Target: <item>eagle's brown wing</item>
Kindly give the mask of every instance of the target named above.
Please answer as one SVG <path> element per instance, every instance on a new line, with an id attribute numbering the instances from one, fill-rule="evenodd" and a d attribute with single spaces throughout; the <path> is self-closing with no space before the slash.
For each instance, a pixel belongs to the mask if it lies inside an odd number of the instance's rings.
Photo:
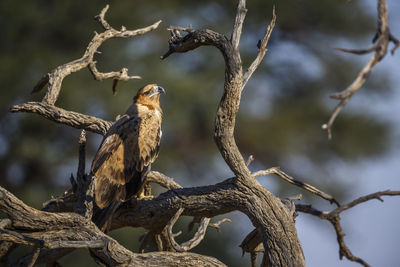
<path id="1" fill-rule="evenodd" d="M 91 171 L 95 178 L 95 200 L 100 209 L 107 207 L 114 201 L 124 201 L 139 190 L 142 180 L 142 173 L 157 156 L 160 139 L 160 135 L 156 133 L 160 131 L 160 126 L 161 122 L 153 112 L 147 112 L 139 116 L 128 117 L 123 117 L 113 125 L 105 137 L 97 153 L 93 162 Z"/>

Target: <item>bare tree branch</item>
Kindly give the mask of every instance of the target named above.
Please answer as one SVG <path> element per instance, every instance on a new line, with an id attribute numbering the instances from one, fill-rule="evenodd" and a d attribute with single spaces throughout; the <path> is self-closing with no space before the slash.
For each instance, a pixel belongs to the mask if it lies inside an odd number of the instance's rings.
<path id="1" fill-rule="evenodd" d="M 395 196 L 400 195 L 400 191 L 396 191 L 386 190 L 363 196 L 352 201 L 329 212 L 325 211 L 321 211 L 312 207 L 311 205 L 305 205 L 297 204 L 296 209 L 297 211 L 313 215 L 330 222 L 334 228 L 336 233 L 339 247 L 339 256 L 341 260 L 344 256 L 351 261 L 357 262 L 366 267 L 370 266 L 369 264 L 360 258 L 352 254 L 352 253 L 345 243 L 344 238 L 345 235 L 342 229 L 340 222 L 340 213 L 357 205 L 365 202 L 369 200 L 376 199 L 383 201 L 381 197 L 384 196 Z"/>
<path id="2" fill-rule="evenodd" d="M 103 26 L 104 30 L 108 30 L 112 29 L 112 28 L 105 19 L 105 15 L 109 8 L 109 7 L 108 3 L 101 11 L 100 14 L 94 17 L 95 20 L 99 21 L 99 23 Z"/>
<path id="3" fill-rule="evenodd" d="M 39 255 L 41 250 L 40 247 L 36 247 L 34 250 L 30 264 L 29 263 L 28 267 L 32 267 L 34 266 Z"/>
<path id="4" fill-rule="evenodd" d="M 166 175 L 156 171 L 152 171 L 147 175 L 146 180 L 149 183 L 156 183 L 168 189 L 175 189 L 182 188 L 182 186 L 177 183 L 171 178 L 167 176 Z"/>
<path id="5" fill-rule="evenodd" d="M 399 191 L 385 190 L 387 191 L 382 191 L 374 193 L 358 198 L 351 202 L 339 207 L 333 211 L 331 212 L 334 214 L 338 214 L 343 211 L 346 210 L 347 210 L 357 205 L 373 199 L 376 199 L 383 202 L 382 196 L 395 196 L 400 195 L 400 191 Z"/>
<path id="6" fill-rule="evenodd" d="M 221 231 L 220 226 L 222 223 L 231 222 L 232 222 L 232 220 L 228 218 L 224 218 L 214 223 L 209 223 L 209 227 L 213 227 L 214 228 L 219 232 Z"/>
<path id="7" fill-rule="evenodd" d="M 175 241 L 174 237 L 180 234 L 182 232 L 176 233 L 178 234 L 173 234 L 172 229 L 179 217 L 183 212 L 185 208 L 180 208 L 167 224 L 166 228 L 167 228 L 169 240 L 172 245 L 176 251 L 181 252 L 185 252 L 190 250 L 199 245 L 204 238 L 208 226 L 211 226 L 215 228 L 219 231 L 220 224 L 224 222 L 229 222 L 232 220 L 226 219 L 221 220 L 214 224 L 210 225 L 210 218 L 205 217 L 201 218 L 199 223 L 199 227 L 197 231 L 194 235 L 193 238 L 186 242 L 181 244 L 179 244 Z"/>
<path id="8" fill-rule="evenodd" d="M 58 107 L 41 102 L 29 102 L 13 106 L 10 110 L 12 112 L 24 112 L 35 113 L 40 115 L 52 121 L 70 126 L 78 129 L 82 129 L 103 135 L 105 134 L 112 124 L 112 122 L 107 121 L 91 116 L 71 111 L 68 111 Z"/>
<path id="9" fill-rule="evenodd" d="M 64 78 L 74 72 L 76 72 L 88 66 L 96 79 L 100 79 L 111 78 L 119 80 L 123 80 L 136 79 L 141 77 L 127 75 L 127 69 L 120 72 L 114 72 L 107 74 L 102 74 L 97 71 L 93 62 L 94 55 L 101 44 L 105 41 L 111 38 L 127 38 L 139 35 L 142 35 L 157 28 L 161 21 L 159 21 L 147 27 L 131 31 L 125 29 L 123 26 L 120 31 L 114 29 L 105 21 L 104 16 L 108 8 L 108 4 L 96 18 L 106 30 L 106 31 L 100 34 L 95 33 L 95 35 L 88 45 L 84 55 L 80 58 L 60 66 L 55 69 L 42 78 L 34 88 L 33 92 L 38 92 L 47 83 L 49 84 L 47 92 L 42 101 L 42 102 L 50 105 L 54 105 L 58 97 L 62 84 Z"/>
<path id="10" fill-rule="evenodd" d="M 363 85 L 376 65 L 378 63 L 383 59 L 387 52 L 388 46 L 391 41 L 396 45 L 391 52 L 393 56 L 395 51 L 400 44 L 398 40 L 391 35 L 388 23 L 388 9 L 386 0 L 378 0 L 378 31 L 374 39 L 375 45 L 368 49 L 357 50 L 340 48 L 337 50 L 357 54 L 365 54 L 374 51 L 376 52 L 374 54 L 368 62 L 358 74 L 355 79 L 344 91 L 331 95 L 331 98 L 340 99 L 340 103 L 336 106 L 327 123 L 322 125 L 322 129 L 327 131 L 329 140 L 332 138 L 332 126 L 337 116 L 351 98 Z"/>
<path id="11" fill-rule="evenodd" d="M 259 49 L 258 54 L 256 58 L 252 63 L 243 76 L 243 82 L 241 90 L 243 90 L 248 81 L 254 72 L 258 67 L 262 61 L 264 57 L 267 50 L 266 47 L 268 43 L 273 30 L 275 26 L 276 18 L 275 7 L 273 7 L 272 19 L 271 20 L 270 24 L 269 24 L 265 35 L 259 46 Z"/>
<path id="12" fill-rule="evenodd" d="M 280 169 L 280 167 L 273 167 L 271 168 L 266 170 L 262 170 L 255 172 L 252 174 L 254 178 L 267 175 L 274 174 L 279 175 L 277 176 L 281 178 L 287 182 L 302 188 L 314 194 L 319 196 L 324 199 L 328 200 L 330 203 L 334 203 L 338 206 L 340 206 L 340 204 L 330 195 L 309 184 L 299 181 L 290 176 Z"/>
<path id="13" fill-rule="evenodd" d="M 246 1 L 244 0 L 239 0 L 238 4 L 237 9 L 233 31 L 232 30 L 231 42 L 234 50 L 238 50 L 239 48 L 240 39 L 242 32 L 243 23 L 247 12 L 246 5 Z"/>
<path id="14" fill-rule="evenodd" d="M 20 230 L 24 230 L 23 240 L 16 236 L 20 240 L 15 240 L 12 234 L 2 232 L 0 236 L 2 240 L 10 240 L 14 242 L 25 242 L 27 236 L 30 240 L 41 240 L 34 244 L 44 248 L 91 248 L 93 253 L 106 264 L 114 266 L 123 266 L 127 264 L 154 266 L 158 265 L 169 266 L 178 266 L 184 260 L 190 266 L 225 266 L 224 264 L 212 258 L 191 253 L 156 253 L 134 254 L 120 245 L 114 240 L 103 233 L 90 221 L 79 215 L 72 213 L 53 213 L 36 210 L 28 206 L 5 189 L 0 186 L 0 210 L 8 215 L 12 223 L 11 225 L 14 230 L 7 230 L 14 232 Z"/>

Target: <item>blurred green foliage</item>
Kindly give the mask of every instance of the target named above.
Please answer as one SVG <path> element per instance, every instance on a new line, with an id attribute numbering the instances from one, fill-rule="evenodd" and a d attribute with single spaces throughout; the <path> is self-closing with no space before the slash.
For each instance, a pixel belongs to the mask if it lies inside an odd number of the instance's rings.
<path id="1" fill-rule="evenodd" d="M 205 47 L 186 54 L 175 54 L 163 61 L 158 58 L 166 51 L 169 33 L 164 29 L 170 25 L 207 27 L 230 36 L 237 1 L 184 1 L 180 0 L 130 1 L 59 1 L 51 0 L 23 1 L 1 0 L 0 5 L 0 79 L 2 86 L 0 102 L 0 183 L 28 203 L 38 208 L 53 195 L 58 195 L 68 188 L 70 173 L 76 172 L 79 130 L 56 124 L 33 114 L 10 114 L 8 110 L 11 105 L 32 100 L 40 100 L 44 92 L 30 96 L 30 91 L 42 76 L 57 66 L 81 57 L 94 32 L 103 30 L 93 19 L 107 3 L 111 5 L 106 18 L 113 27 L 119 28 L 123 25 L 130 29 L 146 26 L 160 19 L 164 21 L 156 31 L 132 39 L 110 40 L 100 47 L 102 54 L 95 57 L 100 71 L 118 70 L 128 66 L 131 75 L 140 75 L 144 78 L 139 81 L 120 82 L 117 96 L 112 96 L 111 81 L 95 82 L 89 72 L 85 70 L 66 77 L 57 105 L 64 108 L 112 120 L 129 106 L 137 89 L 146 84 L 155 82 L 166 88 L 168 94 L 161 100 L 164 113 L 162 146 L 158 160 L 152 167 L 176 178 L 177 182 L 187 186 L 215 183 L 231 175 L 228 167 L 224 165 L 213 142 L 213 123 L 215 111 L 222 91 L 224 72 L 223 60 L 216 49 Z M 242 58 L 246 67 L 257 54 L 256 43 L 263 35 L 272 13 L 272 5 L 276 6 L 278 20 L 263 63 L 256 72 L 243 93 L 243 100 L 237 123 L 236 136 L 239 147 L 245 156 L 254 155 L 256 160 L 251 167 L 255 169 L 278 165 L 295 176 L 301 165 L 288 164 L 288 160 L 298 157 L 305 158 L 310 165 L 307 171 L 301 170 L 302 180 L 331 186 L 321 188 L 341 198 L 346 193 L 339 182 L 331 181 L 329 163 L 333 160 L 356 161 L 366 157 L 382 155 L 387 148 L 390 129 L 385 123 L 360 113 L 342 112 L 333 129 L 334 140 L 329 142 L 320 127 L 328 118 L 335 102 L 327 100 L 328 94 L 345 88 L 352 80 L 360 66 L 353 56 L 343 56 L 331 49 L 346 40 L 351 43 L 372 38 L 375 32 L 376 18 L 368 15 L 358 1 L 302 0 L 252 0 L 247 3 L 248 12 L 241 43 Z M 222 232 L 217 234 L 212 230 L 197 251 L 218 257 L 230 266 L 241 266 L 248 263 L 248 258 L 240 259 L 239 243 L 230 245 L 233 231 L 236 240 L 244 238 L 247 233 L 238 231 L 239 227 L 223 226 Z M 113 235 L 130 249 L 137 248 L 138 230 L 121 229 Z M 68 267 L 79 261 L 92 262 L 86 251 L 78 251 L 62 260 Z M 91 161 L 101 139 L 99 135 L 89 134 L 87 160 Z M 292 187 L 282 186 L 275 193 L 279 195 L 294 191 Z M 384 80 L 384 72 L 380 77 L 380 83 Z"/>

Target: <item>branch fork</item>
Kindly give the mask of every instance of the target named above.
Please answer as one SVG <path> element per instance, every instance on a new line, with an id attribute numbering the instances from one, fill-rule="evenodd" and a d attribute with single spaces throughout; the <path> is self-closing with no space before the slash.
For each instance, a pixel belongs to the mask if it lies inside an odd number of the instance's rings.
<path id="1" fill-rule="evenodd" d="M 340 101 L 335 108 L 330 117 L 327 123 L 326 123 L 321 126 L 322 130 L 326 130 L 328 135 L 328 139 L 332 139 L 332 127 L 336 118 L 344 107 L 355 93 L 363 86 L 373 69 L 384 57 L 387 53 L 388 47 L 390 42 L 393 42 L 395 46 L 391 51 L 392 56 L 400 45 L 400 43 L 390 32 L 388 21 L 388 9 L 386 0 L 378 0 L 378 29 L 373 41 L 375 44 L 371 47 L 367 49 L 353 49 L 337 48 L 339 51 L 361 55 L 369 53 L 374 51 L 375 52 L 368 62 L 357 75 L 355 79 L 346 89 L 341 92 L 333 94 L 330 97 L 334 99 L 338 99 Z"/>

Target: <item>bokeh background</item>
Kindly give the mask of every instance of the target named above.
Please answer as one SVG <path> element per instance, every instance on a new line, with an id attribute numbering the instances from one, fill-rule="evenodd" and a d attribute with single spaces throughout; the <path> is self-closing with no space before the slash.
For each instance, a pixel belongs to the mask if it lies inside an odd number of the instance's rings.
<path id="1" fill-rule="evenodd" d="M 233 175 L 221 158 L 213 142 L 213 119 L 223 86 L 224 62 L 216 49 L 207 46 L 185 54 L 175 54 L 163 61 L 158 58 L 166 51 L 169 34 L 165 29 L 170 25 L 207 27 L 230 36 L 236 8 L 236 1 L 185 1 L 181 0 L 155 1 L 59 1 L 51 0 L 23 1 L 1 0 L 0 5 L 0 81 L 2 86 L 0 104 L 0 184 L 34 207 L 41 208 L 42 203 L 68 189 L 70 173 L 76 173 L 79 130 L 53 123 L 33 114 L 10 114 L 8 108 L 14 104 L 41 99 L 44 92 L 34 95 L 29 94 L 40 77 L 57 66 L 81 57 L 94 32 L 103 30 L 93 19 L 107 3 L 111 5 L 106 18 L 113 27 L 133 29 L 149 25 L 160 19 L 164 21 L 156 31 L 131 39 L 109 40 L 100 47 L 101 55 L 96 56 L 99 70 L 104 72 L 128 67 L 131 75 L 141 75 L 144 79 L 119 83 L 118 94 L 114 97 L 111 91 L 112 81 L 95 82 L 87 69 L 66 77 L 57 105 L 64 108 L 112 120 L 129 106 L 137 89 L 148 83 L 158 83 L 168 91 L 161 101 L 164 112 L 162 147 L 159 158 L 152 168 L 173 177 L 183 186 L 207 185 L 221 181 Z M 337 102 L 328 98 L 330 93 L 344 90 L 371 56 L 356 56 L 335 51 L 335 47 L 362 48 L 370 46 L 376 30 L 376 0 L 353 1 L 307 0 L 252 0 L 247 3 L 248 11 L 240 46 L 244 65 L 248 66 L 257 53 L 256 42 L 263 37 L 275 3 L 278 18 L 265 59 L 245 89 L 236 127 L 237 143 L 244 156 L 255 155 L 252 171 L 277 166 L 299 179 L 317 186 L 344 203 L 364 194 L 382 190 L 399 188 L 400 158 L 399 146 L 400 128 L 400 78 L 399 55 L 387 56 L 376 68 L 361 91 L 356 94 L 340 115 L 333 128 L 333 140 L 329 141 L 321 129 Z M 385 202 L 371 201 L 343 213 L 342 224 L 346 235 L 345 239 L 353 253 L 375 266 L 396 266 L 400 261 L 399 198 L 385 198 Z M 357 266 L 347 260 L 339 261 L 335 234 L 329 223 L 301 213 L 297 220 L 297 228 L 308 266 Z M 223 225 L 220 234 L 210 228 L 204 242 L 194 251 L 217 257 L 230 266 L 250 266 L 249 255 L 243 256 L 238 245 L 252 229 L 250 221 L 242 214 L 236 212 L 227 215 L 234 223 Z M 322 210 L 334 207 L 300 189 L 286 184 L 274 176 L 258 178 L 268 189 L 282 198 L 303 193 L 302 203 L 311 203 Z M 124 228 L 112 233 L 124 246 L 134 250 L 138 248 L 138 237 L 144 230 Z M 59 261 L 64 266 L 96 266 L 87 252 L 78 250 Z M 400 2 L 388 0 L 391 32 L 400 38 Z M 102 138 L 98 134 L 88 134 L 87 160 L 90 164 Z M 30 250 L 22 248 L 13 253 L 14 259 Z M 184 218 L 178 227 L 184 229 L 191 218 Z M 186 232 L 182 240 L 190 236 Z"/>

